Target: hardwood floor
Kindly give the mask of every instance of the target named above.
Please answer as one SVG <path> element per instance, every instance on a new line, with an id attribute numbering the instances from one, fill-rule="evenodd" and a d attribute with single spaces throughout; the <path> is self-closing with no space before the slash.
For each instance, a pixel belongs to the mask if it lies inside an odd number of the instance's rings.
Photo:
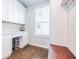
<path id="1" fill-rule="evenodd" d="M 11 55 L 12 56 L 7 59 L 47 59 L 48 55 L 48 50 L 43 48 L 38 47 L 29 45 L 30 46 L 23 48 L 25 49 L 20 49 L 17 51 L 13 52 L 13 54 Z"/>
<path id="2" fill-rule="evenodd" d="M 49 53 L 48 58 L 49 59 L 76 59 L 76 57 L 72 54 L 68 48 L 60 46 L 54 45 L 50 45 Z"/>
<path id="3" fill-rule="evenodd" d="M 12 56 L 11 54 L 11 57 L 8 58 L 11 59 L 76 59 L 76 57 L 70 52 L 68 48 L 60 46 L 54 45 L 50 45 L 49 53 L 48 55 L 48 50 L 43 48 L 38 47 L 29 45 L 30 46 L 23 48 L 25 49 L 20 49 L 17 51 L 13 52 Z"/>

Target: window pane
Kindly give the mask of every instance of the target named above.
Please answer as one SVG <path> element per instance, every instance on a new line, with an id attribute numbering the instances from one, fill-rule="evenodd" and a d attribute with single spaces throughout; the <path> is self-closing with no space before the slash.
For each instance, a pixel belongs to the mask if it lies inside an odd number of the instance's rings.
<path id="1" fill-rule="evenodd" d="M 40 8 L 36 9 L 36 21 L 49 21 L 49 7 L 43 7 L 45 8 Z"/>
<path id="2" fill-rule="evenodd" d="M 47 22 L 43 22 L 41 27 L 42 29 L 41 33 L 44 34 L 49 35 L 49 23 Z"/>
<path id="3" fill-rule="evenodd" d="M 36 33 L 39 34 L 41 33 L 41 22 L 36 22 Z"/>
<path id="4" fill-rule="evenodd" d="M 42 12 L 40 11 L 42 11 L 41 7 L 40 9 L 36 9 L 35 13 L 36 11 L 36 17 L 35 15 L 36 21 L 41 21 L 42 19 Z"/>
<path id="5" fill-rule="evenodd" d="M 41 14 L 42 18 L 42 21 L 49 21 L 49 8 L 47 7 L 43 8 L 42 9 L 42 16 Z"/>

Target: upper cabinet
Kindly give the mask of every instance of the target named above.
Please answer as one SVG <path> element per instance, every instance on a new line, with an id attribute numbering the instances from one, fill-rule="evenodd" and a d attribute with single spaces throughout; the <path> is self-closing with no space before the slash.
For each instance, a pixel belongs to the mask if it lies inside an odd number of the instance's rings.
<path id="1" fill-rule="evenodd" d="M 16 0 L 16 4 L 17 8 L 16 6 L 15 10 L 17 14 L 16 15 L 18 14 L 18 17 L 17 15 L 19 23 L 25 23 L 26 17 L 26 9 L 22 4 L 17 1 Z"/>
<path id="2" fill-rule="evenodd" d="M 2 0 L 2 20 L 5 21 L 6 21 L 7 17 L 7 0 Z"/>
<path id="3" fill-rule="evenodd" d="M 15 23 L 21 24 L 25 24 L 26 16 L 26 9 L 21 3 L 16 0 L 3 0 L 3 21 Z"/>

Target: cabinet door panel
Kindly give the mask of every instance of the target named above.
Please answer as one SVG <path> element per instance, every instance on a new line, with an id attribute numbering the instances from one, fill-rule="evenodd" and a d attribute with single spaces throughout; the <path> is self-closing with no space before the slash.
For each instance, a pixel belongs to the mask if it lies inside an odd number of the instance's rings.
<path id="1" fill-rule="evenodd" d="M 19 8 L 18 1 L 16 0 L 14 3 L 14 19 L 16 23 L 19 23 L 18 19 L 19 13 Z"/>
<path id="2" fill-rule="evenodd" d="M 10 35 L 3 35 L 2 38 L 3 39 L 2 42 L 2 57 L 5 58 L 9 57 L 12 52 L 12 36 Z"/>
<path id="3" fill-rule="evenodd" d="M 24 35 L 23 38 L 23 45 L 26 46 L 29 42 L 28 35 Z"/>
<path id="4" fill-rule="evenodd" d="M 18 9 L 17 7 L 18 13 L 18 19 L 19 23 L 25 24 L 25 8 L 22 4 L 17 1 Z"/>
<path id="5" fill-rule="evenodd" d="M 22 48 L 28 44 L 29 44 L 29 41 L 28 34 L 23 34 L 23 35 L 20 41 L 20 48 Z"/>
<path id="6" fill-rule="evenodd" d="M 8 19 L 7 20 L 12 22 L 14 19 L 14 0 L 7 0 L 7 17 Z"/>
<path id="7" fill-rule="evenodd" d="M 2 20 L 5 21 L 6 21 L 7 17 L 7 0 L 2 0 Z"/>

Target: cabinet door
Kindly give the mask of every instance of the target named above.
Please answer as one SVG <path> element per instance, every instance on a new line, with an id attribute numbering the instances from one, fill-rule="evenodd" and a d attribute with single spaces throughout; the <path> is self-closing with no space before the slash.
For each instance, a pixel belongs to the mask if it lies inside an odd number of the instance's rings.
<path id="1" fill-rule="evenodd" d="M 7 0 L 7 21 L 12 22 L 15 20 L 14 17 L 14 12 L 15 14 L 14 9 L 14 4 L 15 0 Z"/>
<path id="2" fill-rule="evenodd" d="M 26 10 L 24 6 L 21 5 L 21 10 L 20 14 L 21 18 L 20 16 L 20 21 L 25 24 L 25 18 L 26 18 L 25 14 L 26 14 L 25 10 Z"/>
<path id="3" fill-rule="evenodd" d="M 14 22 L 15 22 L 15 18 L 16 20 L 15 15 L 16 17 L 15 12 L 15 1 L 17 0 L 3 0 L 2 3 L 2 9 L 3 9 L 2 13 L 3 11 L 2 15 L 3 19 L 2 17 L 3 21 Z"/>
<path id="4" fill-rule="evenodd" d="M 25 15 L 26 11 L 25 13 L 26 8 L 20 3 L 17 1 L 17 3 L 18 9 L 17 7 L 18 13 L 18 19 L 19 23 L 24 24 L 25 24 Z"/>
<path id="5" fill-rule="evenodd" d="M 5 21 L 6 21 L 7 17 L 7 0 L 2 0 L 2 20 Z"/>
<path id="6" fill-rule="evenodd" d="M 19 8 L 18 1 L 16 0 L 14 2 L 14 7 L 13 5 L 14 9 L 14 21 L 15 23 L 19 23 L 19 17 L 18 19 L 19 15 Z"/>
<path id="7" fill-rule="evenodd" d="M 2 58 L 6 58 L 10 56 L 12 52 L 12 36 L 10 35 L 3 35 L 2 38 Z"/>
<path id="8" fill-rule="evenodd" d="M 23 37 L 23 45 L 26 46 L 29 42 L 28 35 L 26 33 Z"/>
<path id="9" fill-rule="evenodd" d="M 28 43 L 29 45 L 29 41 L 28 34 L 23 34 L 22 38 L 20 40 L 20 48 L 22 48 L 26 46 Z"/>

